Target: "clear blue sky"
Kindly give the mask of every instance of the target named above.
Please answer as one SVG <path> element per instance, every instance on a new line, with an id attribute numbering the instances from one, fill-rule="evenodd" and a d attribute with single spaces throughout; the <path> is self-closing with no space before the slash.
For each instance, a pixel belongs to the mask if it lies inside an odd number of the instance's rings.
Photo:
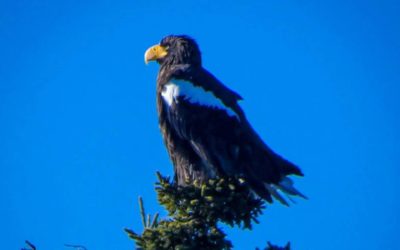
<path id="1" fill-rule="evenodd" d="M 204 65 L 222 81 L 245 97 L 242 105 L 249 119 L 264 140 L 279 153 L 301 166 L 307 176 L 296 179 L 297 187 L 311 199 L 287 208 L 277 203 L 268 207 L 253 231 L 229 230 L 229 236 L 238 250 L 264 246 L 267 240 L 281 245 L 290 240 L 295 249 L 387 249 L 397 249 L 400 229 L 400 186 L 398 181 L 400 157 L 400 1 L 175 1 L 99 1 L 1 0 L 0 5 L 0 184 L 0 243 L 2 249 L 21 249 L 26 238 L 36 244 L 39 250 L 63 249 L 63 243 L 84 244 L 89 250 L 132 249 L 134 245 L 123 232 L 124 226 L 141 231 L 137 200 L 138 195 L 144 196 L 147 210 L 153 213 L 160 210 L 153 190 L 156 170 L 171 176 L 172 169 L 158 130 L 155 102 L 155 81 L 158 68 L 156 64 L 144 66 L 143 51 L 168 34 L 189 34 L 197 40 L 203 52 Z"/>

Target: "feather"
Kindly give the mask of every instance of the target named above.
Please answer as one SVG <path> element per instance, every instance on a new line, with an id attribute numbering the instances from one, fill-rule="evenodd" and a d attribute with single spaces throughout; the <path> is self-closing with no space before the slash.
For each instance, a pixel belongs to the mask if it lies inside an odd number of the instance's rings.
<path id="1" fill-rule="evenodd" d="M 165 101 L 168 106 L 172 106 L 174 102 L 178 102 L 178 98 L 180 97 L 189 102 L 193 104 L 204 106 L 210 108 L 214 108 L 224 110 L 226 111 L 228 115 L 239 118 L 237 114 L 229 107 L 225 106 L 223 102 L 210 91 L 207 91 L 203 88 L 199 86 L 194 86 L 192 82 L 188 81 L 180 80 L 176 79 L 172 79 L 171 81 L 164 85 L 164 89 L 161 93 L 161 95 Z"/>
<path id="2" fill-rule="evenodd" d="M 271 184 L 265 184 L 265 187 L 269 192 L 272 196 L 284 205 L 289 206 L 289 204 L 282 196 L 279 192 L 279 188 L 278 190 L 275 185 Z"/>
<path id="3" fill-rule="evenodd" d="M 305 199 L 308 199 L 305 195 L 298 191 L 294 186 L 293 180 L 288 177 L 284 177 L 279 183 L 277 186 L 277 187 L 285 193 L 289 195 L 299 196 Z"/>

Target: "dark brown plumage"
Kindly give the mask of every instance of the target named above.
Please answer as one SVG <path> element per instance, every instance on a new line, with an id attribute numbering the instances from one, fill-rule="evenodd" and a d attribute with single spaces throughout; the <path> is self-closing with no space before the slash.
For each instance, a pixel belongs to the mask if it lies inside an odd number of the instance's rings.
<path id="1" fill-rule="evenodd" d="M 242 98 L 236 93 L 228 88 L 202 67 L 200 50 L 194 40 L 186 36 L 167 36 L 161 40 L 160 44 L 149 48 L 145 54 L 145 62 L 156 60 L 160 65 L 157 81 L 157 106 L 159 117 L 159 125 L 169 154 L 174 166 L 176 182 L 181 185 L 196 180 L 202 181 L 215 177 L 232 176 L 244 178 L 255 193 L 267 201 L 272 202 L 272 196 L 284 204 L 288 204 L 281 194 L 305 197 L 293 187 L 293 182 L 286 176 L 291 175 L 303 176 L 301 170 L 296 166 L 273 152 L 261 139 L 250 125 L 238 103 Z"/>

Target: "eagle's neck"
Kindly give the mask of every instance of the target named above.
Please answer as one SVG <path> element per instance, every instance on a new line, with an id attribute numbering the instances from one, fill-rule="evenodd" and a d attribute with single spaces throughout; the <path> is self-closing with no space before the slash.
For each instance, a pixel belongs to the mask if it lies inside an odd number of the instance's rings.
<path id="1" fill-rule="evenodd" d="M 180 78 L 178 79 L 184 78 L 188 71 L 192 71 L 193 72 L 203 68 L 201 66 L 199 67 L 195 65 L 189 64 L 161 64 L 160 67 L 158 74 L 157 81 L 157 85 L 161 87 L 166 84 L 173 78 Z"/>

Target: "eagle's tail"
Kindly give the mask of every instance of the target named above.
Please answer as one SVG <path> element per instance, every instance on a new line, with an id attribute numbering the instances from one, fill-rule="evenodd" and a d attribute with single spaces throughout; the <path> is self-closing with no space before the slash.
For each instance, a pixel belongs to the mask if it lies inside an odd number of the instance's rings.
<path id="1" fill-rule="evenodd" d="M 295 203 L 295 201 L 290 197 L 293 196 L 299 196 L 305 199 L 309 199 L 306 196 L 296 189 L 293 185 L 293 180 L 286 176 L 278 183 L 280 184 L 266 184 L 265 187 L 274 198 L 283 204 L 287 206 L 289 206 L 289 204 L 283 196 L 284 196 L 292 202 Z"/>

